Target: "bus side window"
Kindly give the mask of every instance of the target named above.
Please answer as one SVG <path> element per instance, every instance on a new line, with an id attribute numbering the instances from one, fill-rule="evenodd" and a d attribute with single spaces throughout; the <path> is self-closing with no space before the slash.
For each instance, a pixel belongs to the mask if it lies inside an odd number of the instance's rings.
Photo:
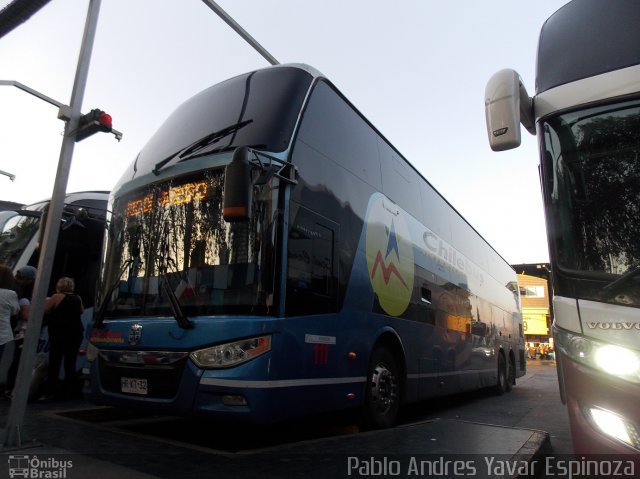
<path id="1" fill-rule="evenodd" d="M 380 152 L 380 160 L 382 175 L 383 191 L 385 195 L 415 218 L 420 221 L 424 222 L 423 215 L 422 201 L 421 198 L 416 198 L 417 191 L 417 187 L 420 183 L 419 175 L 405 160 L 400 157 L 387 142 L 380 138 L 378 141 L 378 145 Z"/>
<path id="2" fill-rule="evenodd" d="M 348 171 L 377 191 L 382 191 L 382 185 L 376 132 L 351 105 L 325 82 L 321 81 L 315 87 L 304 114 L 298 135 L 298 139 L 317 151 L 340 167 Z M 336 180 L 330 175 L 324 183 L 330 185 Z M 315 178 L 307 177 L 307 181 L 314 182 Z M 330 174 L 337 171 L 332 167 Z M 300 175 L 305 176 L 303 170 Z"/>
<path id="3" fill-rule="evenodd" d="M 337 225 L 302 206 L 298 207 L 291 226 L 288 241 L 287 307 L 287 315 L 302 314 L 314 314 L 328 312 L 335 312 L 337 308 L 337 273 L 335 265 Z"/>

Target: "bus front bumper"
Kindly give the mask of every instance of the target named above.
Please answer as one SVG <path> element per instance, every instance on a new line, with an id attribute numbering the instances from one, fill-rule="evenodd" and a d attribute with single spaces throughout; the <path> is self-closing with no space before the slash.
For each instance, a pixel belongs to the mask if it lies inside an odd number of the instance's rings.
<path id="1" fill-rule="evenodd" d="M 227 387 L 221 387 L 207 384 L 206 377 L 210 372 L 199 368 L 187 359 L 182 366 L 174 371 L 164 369 L 125 367 L 109 364 L 98 359 L 91 366 L 91 385 L 89 399 L 96 404 L 142 409 L 162 414 L 187 416 L 202 415 L 261 423 L 270 422 L 270 415 L 263 414 L 259 405 L 265 405 L 270 402 L 259 389 L 247 390 L 241 386 L 242 381 L 234 378 L 250 375 L 261 359 L 235 368 L 219 371 L 226 377 Z"/>
<path id="2" fill-rule="evenodd" d="M 558 351 L 558 360 L 559 376 L 564 392 L 569 416 L 574 453 L 579 454 L 638 454 L 640 450 L 640 389 L 640 385 L 629 382 L 595 370 L 579 363 Z"/>
<path id="3" fill-rule="evenodd" d="M 365 377 L 343 378 L 296 379 L 278 380 L 267 377 L 269 355 L 265 355 L 252 361 L 233 368 L 213 370 L 201 370 L 191 361 L 186 361 L 180 372 L 176 373 L 173 386 L 166 371 L 156 377 L 143 369 L 129 368 L 108 368 L 98 360 L 92 364 L 90 400 L 97 404 L 142 409 L 163 414 L 187 416 L 206 416 L 218 420 L 267 424 L 290 418 L 336 409 L 345 409 L 360 405 L 364 397 Z M 123 392 L 122 379 L 144 379 L 144 387 L 135 392 Z"/>

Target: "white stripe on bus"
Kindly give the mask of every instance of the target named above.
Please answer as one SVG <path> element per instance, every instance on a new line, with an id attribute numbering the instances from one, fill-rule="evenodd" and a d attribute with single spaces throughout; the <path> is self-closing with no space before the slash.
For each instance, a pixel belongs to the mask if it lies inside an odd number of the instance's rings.
<path id="1" fill-rule="evenodd" d="M 305 379 L 279 380 L 264 381 L 235 379 L 213 378 L 201 378 L 200 385 L 229 387 L 242 388 L 262 388 L 266 389 L 273 388 L 299 387 L 308 386 L 335 385 L 353 383 L 362 383 L 366 382 L 366 377 L 347 377 L 343 378 L 323 378 L 315 379 L 311 378 Z"/>

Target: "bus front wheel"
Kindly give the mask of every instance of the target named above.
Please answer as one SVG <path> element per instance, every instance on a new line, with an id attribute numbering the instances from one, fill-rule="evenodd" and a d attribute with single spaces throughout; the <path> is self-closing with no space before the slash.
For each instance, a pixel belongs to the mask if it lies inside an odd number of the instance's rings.
<path id="1" fill-rule="evenodd" d="M 385 348 L 376 348 L 373 353 L 370 362 L 367 380 L 364 417 L 365 427 L 372 429 L 379 429 L 393 427 L 396 422 L 400 404 L 399 383 L 399 369 L 395 358 L 390 351 Z"/>

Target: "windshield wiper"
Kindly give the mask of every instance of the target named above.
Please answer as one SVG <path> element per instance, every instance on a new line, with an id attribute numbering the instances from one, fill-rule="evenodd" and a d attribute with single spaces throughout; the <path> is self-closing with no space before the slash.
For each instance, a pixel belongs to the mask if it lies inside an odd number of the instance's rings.
<path id="1" fill-rule="evenodd" d="M 602 290 L 607 292 L 612 291 L 616 289 L 621 285 L 625 283 L 640 273 L 640 264 L 637 264 L 620 277 L 608 284 L 603 287 Z"/>
<path id="2" fill-rule="evenodd" d="M 43 212 L 41 211 L 35 210 L 20 209 L 16 210 L 10 210 L 13 211 L 18 214 L 16 215 L 35 218 L 39 218 L 43 216 Z"/>
<path id="3" fill-rule="evenodd" d="M 180 328 L 185 329 L 192 329 L 194 326 L 192 321 L 188 319 L 182 308 L 181 304 L 170 285 L 166 274 L 161 274 L 161 283 L 163 288 L 169 299 L 173 315 L 177 322 Z"/>
<path id="4" fill-rule="evenodd" d="M 207 135 L 181 152 L 178 156 L 180 159 L 184 159 L 189 155 L 198 151 L 201 149 L 218 141 L 232 133 L 236 132 L 254 121 L 250 119 L 248 120 L 242 121 L 230 126 Z"/>
<path id="5" fill-rule="evenodd" d="M 166 158 L 155 165 L 152 171 L 155 175 L 159 174 L 163 167 L 176 158 L 177 158 L 181 161 L 188 159 L 186 157 L 200 150 L 205 147 L 215 143 L 232 133 L 236 132 L 253 121 L 252 118 L 248 120 L 242 121 L 219 130 L 211 133 L 199 139 L 193 143 Z"/>
<path id="6" fill-rule="evenodd" d="M 115 290 L 120 284 L 120 280 L 122 276 L 128 267 L 134 262 L 134 258 L 128 258 L 124 263 L 119 273 L 116 277 L 115 281 L 111 284 L 97 312 L 94 316 L 94 327 L 99 328 L 104 320 L 104 319 L 108 305 L 111 303 L 111 298 Z"/>

